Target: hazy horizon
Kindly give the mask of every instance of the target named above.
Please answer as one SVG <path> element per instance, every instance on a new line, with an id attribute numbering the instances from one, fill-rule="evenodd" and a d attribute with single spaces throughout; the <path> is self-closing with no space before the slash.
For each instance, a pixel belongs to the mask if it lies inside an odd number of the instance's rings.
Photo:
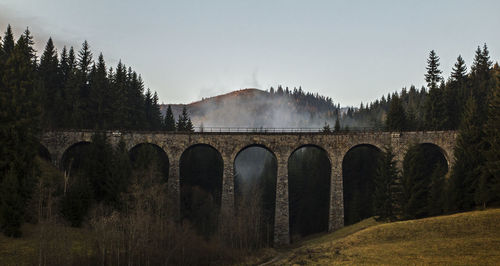
<path id="1" fill-rule="evenodd" d="M 500 25 L 500 17 L 496 14 L 500 7 L 499 1 L 423 1 L 408 3 L 393 1 L 370 2 L 366 1 L 313 1 L 309 2 L 293 1 L 153 1 L 145 3 L 130 1 L 87 1 L 85 5 L 60 0 L 46 1 L 3 0 L 0 4 L 0 29 L 3 33 L 10 22 L 17 37 L 28 26 L 34 35 L 38 52 L 42 51 L 49 36 L 54 40 L 60 53 L 63 45 L 74 46 L 77 51 L 84 40 L 88 40 L 95 58 L 102 52 L 108 65 L 114 67 L 120 59 L 141 74 L 147 87 L 159 93 L 160 102 L 173 104 L 180 103 L 187 104 L 201 99 L 245 88 L 268 90 L 270 86 L 284 85 L 291 88 L 302 86 L 303 90 L 328 96 L 343 106 L 358 106 L 360 102 L 370 102 L 382 96 L 413 84 L 418 88 L 425 84 L 424 77 L 427 55 L 433 48 L 440 57 L 443 76 L 448 77 L 457 56 L 461 54 L 470 68 L 476 47 L 488 43 L 493 61 L 498 61 L 500 49 L 500 35 L 496 34 Z"/>

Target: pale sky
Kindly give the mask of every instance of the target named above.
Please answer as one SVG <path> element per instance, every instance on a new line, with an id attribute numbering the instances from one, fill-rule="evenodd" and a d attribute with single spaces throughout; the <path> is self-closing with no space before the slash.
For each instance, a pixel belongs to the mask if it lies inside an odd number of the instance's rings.
<path id="1" fill-rule="evenodd" d="M 161 103 L 188 103 L 199 99 L 244 88 L 253 87 L 266 90 L 279 84 L 290 87 L 301 86 L 306 90 L 329 96 L 344 106 L 371 101 L 383 95 L 414 84 L 419 87 L 425 84 L 424 77 L 427 55 L 433 48 L 441 58 L 441 68 L 447 78 L 458 55 L 462 54 L 469 68 L 477 46 L 487 42 L 493 62 L 500 59 L 500 1 L 460 1 L 456 0 L 440 1 L 311 1 L 275 0 L 137 1 L 115 0 L 111 1 L 33 0 L 0 0 L 0 31 L 4 32 L 8 23 L 12 25 L 17 36 L 29 25 L 40 53 L 51 35 L 60 51 L 65 44 L 79 50 L 83 41 L 88 40 L 95 58 L 102 52 L 108 65 L 114 67 L 119 59 L 142 75 L 147 87 L 158 92 Z"/>

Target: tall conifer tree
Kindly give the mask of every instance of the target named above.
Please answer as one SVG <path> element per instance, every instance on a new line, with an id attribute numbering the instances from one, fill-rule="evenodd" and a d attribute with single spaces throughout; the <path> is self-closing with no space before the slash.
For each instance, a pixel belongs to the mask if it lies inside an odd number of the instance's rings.
<path id="1" fill-rule="evenodd" d="M 479 116 L 476 102 L 474 98 L 470 97 L 467 104 L 457 139 L 454 152 L 455 162 L 453 166 L 450 178 L 449 200 L 448 207 L 451 210 L 471 210 L 475 205 L 474 199 L 479 180 L 481 173 L 481 167 L 484 162 L 484 158 L 482 152 L 484 148 L 482 125 Z"/>
<path id="2" fill-rule="evenodd" d="M 57 127 L 61 117 L 59 117 L 61 110 L 57 109 L 62 105 L 61 92 L 61 80 L 59 68 L 59 63 L 55 47 L 51 38 L 49 38 L 40 59 L 40 63 L 38 70 L 40 81 L 40 92 L 42 101 L 42 122 L 44 127 L 53 128 Z"/>
<path id="3" fill-rule="evenodd" d="M 14 49 L 15 43 L 14 38 L 10 24 L 7 27 L 7 29 L 4 36 L 3 41 L 2 47 L 4 52 L 4 56 L 6 57 L 5 62 L 10 56 Z"/>
<path id="4" fill-rule="evenodd" d="M 452 70 L 450 82 L 446 84 L 444 95 L 444 101 L 446 105 L 446 116 L 447 120 L 446 127 L 448 129 L 458 129 L 466 101 L 469 95 L 467 87 L 467 68 L 463 59 L 459 54 Z"/>
<path id="5" fill-rule="evenodd" d="M 175 126 L 176 121 L 175 121 L 171 107 L 171 105 L 168 105 L 164 121 L 165 130 L 168 131 L 175 131 L 176 129 L 176 124 Z"/>
<path id="6" fill-rule="evenodd" d="M 430 50 L 429 57 L 427 61 L 427 66 L 426 68 L 427 72 L 425 75 L 425 79 L 428 85 L 429 90 L 430 89 L 437 89 L 441 80 L 442 80 L 441 73 L 443 73 L 439 69 L 439 58 L 435 52 L 434 50 Z"/>
<path id="7" fill-rule="evenodd" d="M 392 98 L 390 104 L 389 110 L 387 114 L 386 125 L 387 130 L 394 131 L 403 131 L 406 129 L 407 125 L 407 120 L 406 113 L 399 97 L 396 93 Z"/>
<path id="8" fill-rule="evenodd" d="M 395 156 L 391 147 L 386 147 L 385 150 L 379 160 L 374 179 L 375 191 L 374 189 L 373 201 L 375 214 L 382 220 L 394 220 L 398 214 L 397 210 L 400 203 L 398 199 L 400 191 L 398 179 L 398 171 L 396 167 Z"/>
<path id="9" fill-rule="evenodd" d="M 476 193 L 476 202 L 478 205 L 486 207 L 488 204 L 493 203 L 497 204 L 500 203 L 500 121 L 500 67 L 495 65 L 494 70 L 496 81 L 496 85 L 489 101 L 487 122 L 484 126 L 485 137 L 484 137 L 487 147 L 484 152 L 484 156 L 486 161 L 482 171 L 478 189 Z"/>
<path id="10" fill-rule="evenodd" d="M 20 228 L 24 214 L 24 209 L 30 196 L 34 180 L 35 159 L 37 144 L 36 136 L 38 132 L 39 119 L 38 115 L 40 111 L 36 97 L 36 57 L 31 34 L 28 28 L 19 39 L 5 65 L 5 70 L 2 77 L 4 86 L 0 87 L 0 106 L 2 106 L 0 113 L 0 163 L 0 187 L 8 190 L 0 193 L 0 227 L 7 236 L 20 236 Z"/>
<path id="11" fill-rule="evenodd" d="M 92 118 L 93 126 L 102 129 L 106 129 L 110 125 L 112 118 L 113 110 L 111 105 L 110 107 L 110 100 L 109 83 L 107 77 L 107 70 L 103 55 L 101 53 L 98 58 L 97 64 L 93 72 L 91 80 L 90 93 L 90 108 L 89 112 L 92 112 Z"/>
<path id="12" fill-rule="evenodd" d="M 443 93 L 444 89 L 444 83 L 439 83 L 443 81 L 441 74 L 442 73 L 439 67 L 439 58 L 433 49 L 431 50 L 427 63 L 425 78 L 429 89 L 429 96 L 426 103 L 425 112 L 425 125 L 427 129 L 438 130 L 443 129 L 446 122 L 444 97 Z"/>
<path id="13" fill-rule="evenodd" d="M 477 105 L 478 116 L 481 124 L 485 122 L 487 117 L 488 97 L 492 90 L 494 86 L 494 80 L 491 74 L 491 69 L 492 63 L 490 60 L 488 48 L 485 43 L 482 50 L 479 46 L 476 51 L 474 61 L 471 67 L 471 90 L 470 94 L 474 97 Z"/>

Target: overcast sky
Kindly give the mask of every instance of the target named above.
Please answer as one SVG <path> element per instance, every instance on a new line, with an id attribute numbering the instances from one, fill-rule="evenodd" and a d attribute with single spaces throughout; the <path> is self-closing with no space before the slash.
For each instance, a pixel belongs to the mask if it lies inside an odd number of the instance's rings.
<path id="1" fill-rule="evenodd" d="M 461 53 L 469 67 L 477 46 L 487 42 L 493 60 L 498 62 L 500 54 L 500 0 L 486 1 L 346 1 L 238 0 L 165 1 L 89 0 L 85 1 L 59 0 L 0 0 L 0 26 L 3 33 L 8 22 L 14 27 L 17 38 L 25 27 L 29 26 L 37 43 L 37 50 L 42 50 L 49 36 L 53 38 L 60 52 L 63 45 L 74 46 L 78 50 L 84 40 L 88 40 L 95 57 L 102 51 L 109 66 L 115 66 L 119 59 L 142 75 L 147 87 L 157 91 L 163 103 L 188 103 L 202 98 L 249 87 L 264 89 L 280 84 L 291 87 L 296 86 L 331 97 L 343 106 L 371 101 L 383 95 L 413 84 L 419 87 L 423 85 L 426 60 L 429 51 L 434 48 L 441 59 L 441 68 L 447 77 L 457 56 Z"/>

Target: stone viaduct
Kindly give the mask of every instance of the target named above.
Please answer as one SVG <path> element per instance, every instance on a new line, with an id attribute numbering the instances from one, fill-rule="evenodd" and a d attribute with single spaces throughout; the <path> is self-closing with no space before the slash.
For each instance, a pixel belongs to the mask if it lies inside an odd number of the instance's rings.
<path id="1" fill-rule="evenodd" d="M 255 146 L 263 147 L 270 151 L 277 159 L 277 173 L 274 241 L 278 246 L 290 243 L 289 226 L 288 181 L 287 164 L 289 158 L 294 151 L 305 146 L 315 146 L 321 148 L 328 154 L 331 166 L 329 214 L 329 231 L 336 230 L 344 226 L 342 162 L 344 157 L 349 150 L 360 145 L 371 145 L 383 151 L 385 146 L 390 145 L 395 153 L 398 167 L 402 167 L 402 162 L 406 152 L 412 144 L 432 144 L 437 146 L 447 161 L 449 170 L 454 163 L 453 154 L 457 133 L 453 131 L 391 132 L 352 132 L 330 133 L 267 133 L 263 132 L 249 133 L 199 132 L 191 133 L 169 132 L 105 132 L 113 145 L 124 139 L 129 150 L 137 145 L 147 143 L 157 145 L 165 151 L 169 161 L 168 196 L 172 201 L 173 214 L 178 215 L 180 206 L 180 159 L 183 152 L 191 146 L 202 144 L 211 146 L 219 152 L 223 160 L 223 167 L 221 209 L 221 216 L 233 213 L 234 204 L 234 161 L 239 152 L 248 147 Z M 60 166 L 64 152 L 74 145 L 84 142 L 90 142 L 93 132 L 89 131 L 56 131 L 42 133 L 41 144 L 48 150 L 52 161 L 56 166 Z"/>

